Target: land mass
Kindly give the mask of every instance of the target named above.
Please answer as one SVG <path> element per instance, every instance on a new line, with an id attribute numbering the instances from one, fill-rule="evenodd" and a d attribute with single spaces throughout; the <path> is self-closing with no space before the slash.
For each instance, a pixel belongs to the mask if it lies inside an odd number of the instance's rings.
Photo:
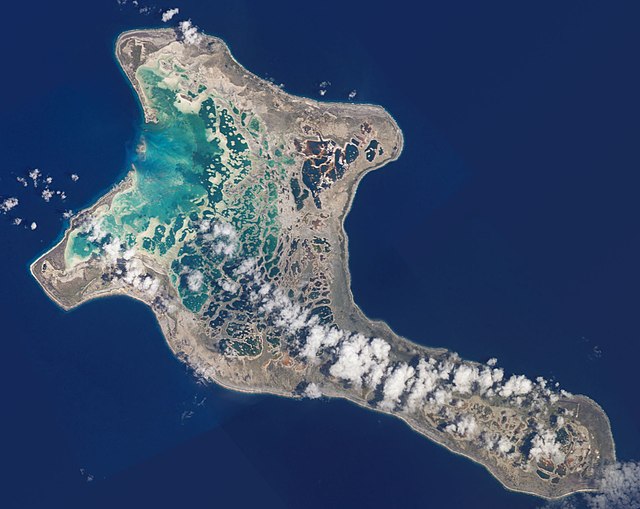
<path id="1" fill-rule="evenodd" d="M 548 498 L 558 498 L 579 491 L 596 491 L 603 468 L 615 461 L 615 448 L 606 413 L 590 398 L 570 394 L 540 378 L 531 380 L 521 375 L 507 376 L 492 360 L 484 364 L 465 360 L 445 349 L 424 347 L 396 335 L 385 323 L 368 319 L 353 301 L 348 268 L 348 244 L 343 224 L 361 179 L 368 172 L 399 158 L 403 147 L 403 134 L 393 118 L 380 106 L 321 102 L 291 95 L 250 73 L 235 61 L 223 40 L 203 34 L 185 41 L 177 31 L 166 29 L 126 31 L 116 41 L 116 56 L 141 101 L 145 119 L 138 150 L 126 179 L 91 206 L 74 217 L 62 240 L 32 264 L 30 271 L 53 301 L 67 310 L 104 295 L 129 295 L 150 305 L 173 352 L 203 377 L 234 390 L 294 397 L 338 397 L 400 418 L 422 435 L 485 466 L 506 488 Z"/>

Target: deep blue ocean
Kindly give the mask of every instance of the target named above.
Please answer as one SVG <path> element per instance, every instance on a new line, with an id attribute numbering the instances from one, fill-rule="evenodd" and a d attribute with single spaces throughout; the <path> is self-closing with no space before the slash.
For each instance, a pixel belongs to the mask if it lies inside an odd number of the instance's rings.
<path id="1" fill-rule="evenodd" d="M 480 362 L 495 355 L 506 371 L 553 378 L 571 392 L 588 394 L 610 415 L 619 459 L 640 459 L 639 361 L 640 357 L 640 69 L 638 62 L 640 5 L 636 2 L 376 2 L 140 1 L 139 7 L 177 8 L 203 30 L 226 39 L 235 57 L 252 72 L 284 84 L 288 92 L 317 98 L 321 81 L 331 81 L 323 100 L 343 101 L 354 88 L 357 100 L 386 106 L 403 130 L 407 144 L 400 160 L 364 178 L 347 221 L 354 297 L 368 316 L 386 320 L 396 332 L 424 344 L 449 348 Z M 482 467 L 450 453 L 409 430 L 402 422 L 340 401 L 301 401 L 237 394 L 199 382 L 169 351 L 149 309 L 126 298 L 103 299 L 64 314 L 45 296 L 28 273 L 28 264 L 62 233 L 61 210 L 87 207 L 126 172 L 141 120 L 140 109 L 112 54 L 115 37 L 124 29 L 161 25 L 157 12 L 143 16 L 129 1 L 12 2 L 3 6 L 4 40 L 0 138 L 0 197 L 19 196 L 17 214 L 38 224 L 36 231 L 10 225 L 9 216 L 0 216 L 1 401 L 0 508 L 190 507 L 339 508 L 536 508 L 541 500 L 506 491 Z M 69 196 L 46 204 L 31 188 L 23 189 L 14 179 L 36 166 Z"/>

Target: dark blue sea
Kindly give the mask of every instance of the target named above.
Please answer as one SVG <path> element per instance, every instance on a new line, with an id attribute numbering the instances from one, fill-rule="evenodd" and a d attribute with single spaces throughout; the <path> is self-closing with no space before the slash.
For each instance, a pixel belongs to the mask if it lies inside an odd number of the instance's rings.
<path id="1" fill-rule="evenodd" d="M 319 98 L 319 83 L 330 80 L 324 100 L 342 101 L 355 89 L 355 101 L 381 104 L 389 110 L 404 131 L 406 143 L 402 159 L 364 178 L 346 225 L 350 241 L 352 285 L 356 301 L 370 317 L 386 320 L 397 332 L 424 344 L 451 348 L 467 358 L 482 361 L 495 356 L 507 371 L 555 379 L 571 392 L 588 394 L 602 405 L 610 417 L 620 460 L 640 459 L 639 361 L 640 357 L 640 129 L 639 6 L 637 2 L 418 2 L 412 1 L 234 2 L 140 1 L 59 2 L 13 2 L 3 5 L 3 47 L 0 113 L 0 196 L 19 196 L 18 213 L 38 229 L 11 226 L 9 216 L 0 216 L 1 419 L 0 432 L 0 508 L 222 507 L 307 508 L 536 508 L 543 501 L 506 491 L 482 467 L 450 453 L 409 430 L 402 422 L 338 401 L 294 401 L 266 396 L 243 395 L 200 383 L 169 351 L 151 312 L 139 303 L 120 297 L 91 302 L 70 313 L 61 312 L 42 292 L 28 273 L 28 264 L 58 238 L 64 227 L 60 212 L 89 205 L 125 173 L 141 120 L 140 109 L 112 54 L 115 37 L 124 29 L 162 25 L 157 10 L 176 6 L 201 29 L 226 39 L 235 57 L 251 71 L 280 83 L 291 93 Z M 14 180 L 33 167 L 40 168 L 69 197 L 49 203 Z"/>

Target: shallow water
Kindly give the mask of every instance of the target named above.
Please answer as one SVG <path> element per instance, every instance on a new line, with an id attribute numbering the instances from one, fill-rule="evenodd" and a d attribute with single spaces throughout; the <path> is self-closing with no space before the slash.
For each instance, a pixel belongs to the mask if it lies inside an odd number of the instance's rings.
<path id="1" fill-rule="evenodd" d="M 316 97 L 319 82 L 331 80 L 325 100 L 344 100 L 349 90 L 358 89 L 356 100 L 384 104 L 405 131 L 406 149 L 400 160 L 364 178 L 347 223 L 355 299 L 369 316 L 386 319 L 396 331 L 424 344 L 446 346 L 479 361 L 496 355 L 509 371 L 556 377 L 568 390 L 589 394 L 609 412 L 620 458 L 640 458 L 638 405 L 634 405 L 638 330 L 636 288 L 640 282 L 638 228 L 637 75 L 635 60 L 637 6 L 622 4 L 616 8 L 582 3 L 484 6 L 396 7 L 334 3 L 322 7 L 352 20 L 345 29 L 318 40 L 301 21 L 317 19 L 317 5 L 237 2 L 213 5 L 184 1 L 179 8 L 207 31 L 225 38 L 240 63 L 262 76 L 272 76 L 290 92 Z M 112 56 L 112 41 L 121 30 L 160 22 L 108 1 L 95 6 L 71 2 L 41 6 L 36 17 L 27 5 L 7 5 L 8 35 L 32 56 L 8 52 L 6 64 L 21 81 L 4 83 L 7 100 L 3 103 L 1 192 L 17 193 L 13 177 L 36 165 L 66 184 L 67 204 L 45 204 L 32 190 L 21 196 L 21 211 L 39 222 L 35 233 L 1 224 L 3 280 L 2 305 L 5 345 L 0 376 L 5 409 L 3 461 L 11 468 L 2 481 L 6 507 L 105 506 L 143 501 L 165 507 L 171 504 L 262 504 L 272 507 L 538 507 L 536 499 L 506 492 L 482 468 L 443 450 L 407 429 L 401 422 L 340 402 L 295 402 L 276 398 L 241 395 L 197 383 L 168 350 L 150 312 L 130 299 L 105 299 L 64 314 L 47 299 L 27 274 L 28 261 L 50 245 L 63 228 L 56 209 L 85 207 L 125 174 L 135 149 L 140 111 Z M 82 176 L 74 187 L 67 181 L 70 170 Z M 163 149 L 146 133 L 151 151 Z M 372 31 L 384 21 L 384 38 Z"/>

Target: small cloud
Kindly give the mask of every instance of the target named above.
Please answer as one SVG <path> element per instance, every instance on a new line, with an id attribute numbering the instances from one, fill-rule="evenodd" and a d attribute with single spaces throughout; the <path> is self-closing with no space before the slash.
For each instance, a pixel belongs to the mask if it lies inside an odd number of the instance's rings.
<path id="1" fill-rule="evenodd" d="M 73 182 L 77 182 L 79 179 L 80 178 L 78 174 L 76 174 L 74 173 L 70 175 L 70 177 Z"/>
<path id="2" fill-rule="evenodd" d="M 35 188 L 36 187 L 37 187 L 41 174 L 40 170 L 36 168 L 36 169 L 31 170 L 28 175 L 32 180 Z"/>
<path id="3" fill-rule="evenodd" d="M 37 229 L 37 224 L 35 221 L 31 223 L 30 228 L 32 231 Z"/>
<path id="4" fill-rule="evenodd" d="M 170 21 L 173 17 L 179 13 L 179 8 L 174 8 L 166 10 L 162 14 L 162 22 L 166 22 Z"/>
<path id="5" fill-rule="evenodd" d="M 322 397 L 322 393 L 316 383 L 309 383 L 305 389 L 303 395 L 304 396 L 310 399 L 317 399 L 321 397 Z"/>
<path id="6" fill-rule="evenodd" d="M 190 291 L 194 292 L 198 292 L 201 288 L 203 284 L 204 280 L 203 274 L 198 269 L 188 274 L 187 279 L 187 284 Z"/>
<path id="7" fill-rule="evenodd" d="M 10 197 L 0 202 L 0 211 L 4 214 L 5 214 L 14 208 L 19 204 L 19 200 L 14 197 Z"/>
<path id="8" fill-rule="evenodd" d="M 640 507 L 640 463 L 632 461 L 628 462 L 619 462 L 610 466 L 605 469 L 605 473 L 600 481 L 599 486 L 601 493 L 589 497 L 589 507 L 592 509 L 627 509 Z"/>
<path id="9" fill-rule="evenodd" d="M 188 44 L 196 44 L 200 39 L 201 35 L 199 32 L 197 27 L 193 25 L 190 19 L 185 21 L 181 21 L 178 26 L 182 36 L 183 41 Z"/>
<path id="10" fill-rule="evenodd" d="M 549 502 L 538 509 L 576 509 L 584 507 L 591 509 L 635 509 L 640 508 L 640 463 L 633 461 L 627 462 L 618 462 L 605 468 L 602 478 L 598 482 L 599 493 L 576 495 L 561 501 Z"/>
<path id="11" fill-rule="evenodd" d="M 533 389 L 533 383 L 523 375 L 512 375 L 499 391 L 500 396 L 507 398 L 514 396 L 522 396 L 528 394 Z"/>
<path id="12" fill-rule="evenodd" d="M 332 83 L 328 81 L 324 81 L 319 84 L 319 94 L 320 96 L 324 96 L 326 93 L 328 88 L 331 84 Z"/>
<path id="13" fill-rule="evenodd" d="M 351 100 L 355 99 L 356 95 L 357 95 L 357 91 L 355 89 L 351 91 L 350 91 L 348 95 L 348 99 Z"/>

